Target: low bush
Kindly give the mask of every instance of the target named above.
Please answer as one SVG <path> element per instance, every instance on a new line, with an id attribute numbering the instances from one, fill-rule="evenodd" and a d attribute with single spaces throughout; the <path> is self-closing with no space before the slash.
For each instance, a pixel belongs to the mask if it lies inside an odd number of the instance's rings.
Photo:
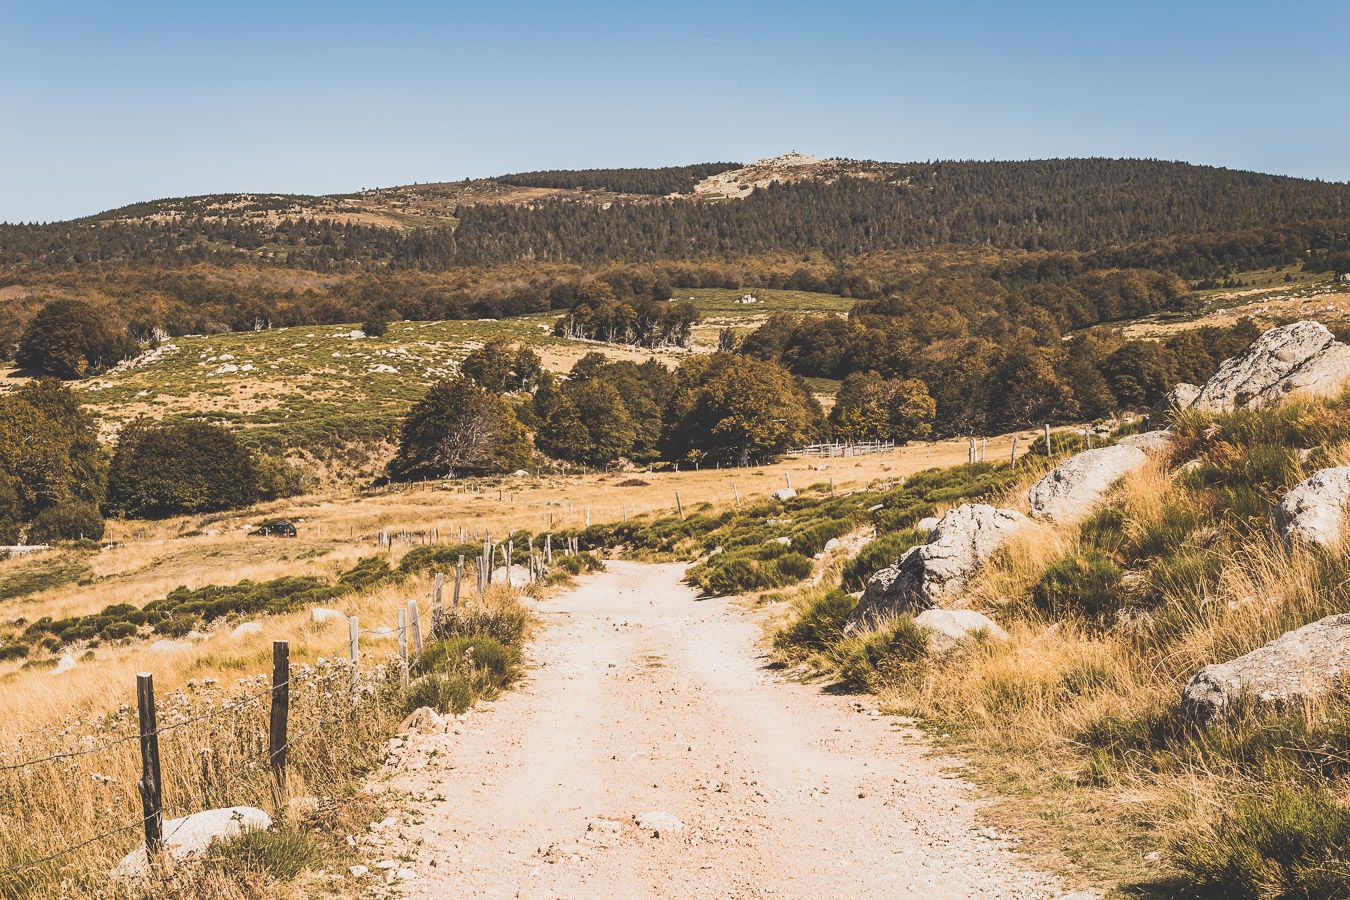
<path id="1" fill-rule="evenodd" d="M 859 690 L 869 689 L 879 681 L 897 677 L 903 669 L 923 660 L 927 653 L 929 639 L 927 632 L 917 626 L 911 616 L 902 616 L 883 628 L 854 638 L 848 638 L 836 645 L 835 651 L 838 657 L 838 673 L 842 683 Z"/>
<path id="2" fill-rule="evenodd" d="M 859 553 L 846 563 L 842 572 L 842 582 L 847 589 L 860 590 L 864 588 L 869 577 L 877 571 L 893 564 L 910 548 L 927 542 L 930 536 L 927 531 L 911 528 L 881 535 L 868 542 Z"/>
<path id="3" fill-rule="evenodd" d="M 1108 554 L 1093 548 L 1083 548 L 1063 557 L 1051 564 L 1031 591 L 1032 602 L 1039 611 L 1052 618 L 1080 616 L 1101 621 L 1122 608 L 1125 601 L 1122 585 L 1123 570 Z"/>
<path id="4" fill-rule="evenodd" d="M 27 539 L 29 543 L 53 543 L 58 541 L 101 540 L 105 529 L 104 521 L 96 506 L 90 503 L 70 502 L 47 507 L 37 514 L 30 527 Z"/>
<path id="5" fill-rule="evenodd" d="M 824 652 L 843 637 L 843 630 L 849 614 L 855 609 L 858 600 L 841 590 L 833 589 L 809 602 L 793 622 L 776 633 L 773 640 L 775 648 L 787 652 Z"/>

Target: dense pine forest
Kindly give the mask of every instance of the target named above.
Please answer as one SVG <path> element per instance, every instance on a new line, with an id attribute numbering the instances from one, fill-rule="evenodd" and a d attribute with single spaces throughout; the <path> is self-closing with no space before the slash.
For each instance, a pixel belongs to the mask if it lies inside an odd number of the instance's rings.
<path id="1" fill-rule="evenodd" d="M 691 192 L 696 184 L 708 176 L 739 168 L 741 163 L 721 162 L 662 168 L 625 168 L 570 170 L 552 170 L 518 173 L 500 176 L 493 180 L 515 186 L 607 191 L 631 194 L 662 195 Z"/>

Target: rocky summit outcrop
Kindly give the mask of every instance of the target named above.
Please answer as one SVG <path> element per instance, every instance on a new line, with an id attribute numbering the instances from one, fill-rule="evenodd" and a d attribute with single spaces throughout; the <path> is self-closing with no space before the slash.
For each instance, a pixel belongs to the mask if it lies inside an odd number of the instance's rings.
<path id="1" fill-rule="evenodd" d="M 253 807 L 242 806 L 205 810 L 176 819 L 166 820 L 163 824 L 164 850 L 174 859 L 181 859 L 200 854 L 207 849 L 213 840 L 233 838 L 249 830 L 264 830 L 271 827 L 271 817 L 263 810 Z M 147 849 L 143 845 L 122 859 L 111 873 L 114 878 L 139 876 L 148 870 Z"/>
<path id="2" fill-rule="evenodd" d="M 1274 511 L 1275 525 L 1280 534 L 1290 542 L 1304 542 L 1330 548 L 1340 542 L 1350 521 L 1350 467 L 1334 467 L 1320 470 L 1297 485 L 1284 495 Z"/>
<path id="3" fill-rule="evenodd" d="M 1266 406 L 1293 394 L 1325 396 L 1335 393 L 1350 380 L 1350 346 L 1337 341 L 1325 326 L 1315 321 L 1303 321 L 1268 330 L 1240 354 L 1224 362 L 1214 376 L 1203 385 L 1189 408 L 1209 412 L 1227 412 L 1237 409 Z"/>
<path id="4" fill-rule="evenodd" d="M 1214 720 L 1236 703 L 1245 700 L 1262 707 L 1281 709 L 1302 701 L 1315 699 L 1342 686 L 1344 678 L 1350 677 L 1350 613 L 1324 618 L 1287 633 L 1263 646 L 1228 662 L 1205 667 L 1188 682 L 1182 694 L 1181 711 L 1189 719 L 1203 723 Z"/>
<path id="5" fill-rule="evenodd" d="M 1136 446 L 1116 445 L 1084 451 L 1074 455 L 1049 472 L 1033 485 L 1028 494 L 1032 518 L 1061 524 L 1076 521 L 1089 513 L 1110 487 L 1122 477 L 1147 463 L 1148 453 Z"/>
<path id="6" fill-rule="evenodd" d="M 872 622 L 887 614 L 931 608 L 961 591 L 981 567 L 1008 538 L 1029 524 L 1029 520 L 1017 512 L 982 504 L 963 504 L 944 515 L 934 529 L 928 543 L 910 549 L 893 565 L 880 570 L 871 577 L 860 601 L 850 618 L 851 625 Z"/>
<path id="7" fill-rule="evenodd" d="M 1007 633 L 992 620 L 983 614 L 972 610 L 954 610 L 933 608 L 926 610 L 915 617 L 915 625 L 926 632 L 929 638 L 928 651 L 942 653 L 953 649 L 963 640 L 981 634 L 993 640 L 1007 640 Z"/>

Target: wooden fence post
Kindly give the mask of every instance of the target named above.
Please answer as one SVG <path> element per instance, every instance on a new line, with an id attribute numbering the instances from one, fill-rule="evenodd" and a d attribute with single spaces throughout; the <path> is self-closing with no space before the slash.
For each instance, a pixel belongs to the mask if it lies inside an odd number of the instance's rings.
<path id="1" fill-rule="evenodd" d="M 408 617 L 412 636 L 414 655 L 415 658 L 421 655 L 423 644 L 423 637 L 420 622 L 420 616 L 416 600 L 408 600 Z"/>
<path id="2" fill-rule="evenodd" d="M 350 686 L 354 692 L 359 686 L 359 621 L 357 616 L 352 616 L 348 618 L 349 626 L 349 659 L 351 666 L 351 675 Z"/>
<path id="3" fill-rule="evenodd" d="M 438 625 L 442 612 L 442 599 L 444 579 L 444 574 L 439 571 L 435 573 L 434 579 L 432 605 L 432 632 L 434 633 Z"/>
<path id="4" fill-rule="evenodd" d="M 738 487 L 734 481 L 733 481 L 732 485 L 734 494 L 735 501 L 735 505 L 738 507 L 741 501 L 739 492 Z"/>
<path id="5" fill-rule="evenodd" d="M 677 511 L 680 518 L 683 519 L 684 517 L 683 509 L 681 500 L 680 495 L 677 490 L 675 493 L 675 498 L 677 506 Z"/>
<path id="6" fill-rule="evenodd" d="M 153 682 L 153 676 L 149 673 L 137 673 L 137 697 L 142 765 L 142 775 L 138 785 L 141 794 L 147 859 L 162 850 L 163 805 L 161 773 Z"/>
<path id="7" fill-rule="evenodd" d="M 273 663 L 269 733 L 269 759 L 277 802 L 279 806 L 284 796 L 285 777 L 288 743 L 289 681 L 289 642 L 284 640 L 275 640 L 273 644 Z"/>
<path id="8" fill-rule="evenodd" d="M 1017 457 L 1018 437 L 1015 433 L 1012 437 L 1010 457 L 1010 467 L 1015 467 Z"/>
<path id="9" fill-rule="evenodd" d="M 464 554 L 459 554 L 458 560 L 456 566 L 456 574 L 452 600 L 451 612 L 452 616 L 456 614 L 460 599 L 461 584 L 464 567 Z"/>
<path id="10" fill-rule="evenodd" d="M 505 562 L 505 574 L 506 586 L 508 589 L 512 587 L 512 570 L 514 551 L 514 541 L 508 540 L 506 545 Z"/>
<path id="11" fill-rule="evenodd" d="M 397 615 L 397 636 L 400 661 L 400 676 L 402 689 L 407 690 L 409 685 L 409 671 L 407 642 L 408 632 L 407 609 L 400 606 Z"/>
<path id="12" fill-rule="evenodd" d="M 545 535 L 545 548 L 544 552 L 546 564 L 551 565 L 552 563 L 552 545 L 551 532 Z"/>
<path id="13" fill-rule="evenodd" d="M 1050 426 L 1048 423 L 1044 425 L 1044 435 L 1046 447 L 1046 454 L 1048 458 L 1052 452 L 1051 439 L 1051 431 Z"/>

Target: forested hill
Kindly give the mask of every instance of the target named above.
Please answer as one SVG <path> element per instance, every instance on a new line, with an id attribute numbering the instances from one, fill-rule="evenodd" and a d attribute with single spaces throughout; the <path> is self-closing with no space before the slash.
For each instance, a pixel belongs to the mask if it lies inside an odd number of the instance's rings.
<path id="1" fill-rule="evenodd" d="M 831 159 L 775 169 L 772 160 L 739 169 L 714 163 L 654 170 L 623 169 L 537 172 L 471 182 L 413 186 L 329 197 L 233 195 L 141 204 L 98 217 L 66 223 L 0 226 L 0 265 L 28 268 L 63 268 L 97 263 L 142 264 L 254 261 L 320 270 L 385 269 L 443 270 L 459 266 L 545 261 L 583 264 L 744 256 L 771 252 L 823 251 L 834 256 L 957 245 L 1034 250 L 1096 250 L 1183 234 L 1313 226 L 1309 244 L 1350 231 L 1350 185 L 1150 160 L 1068 159 L 1015 162 L 858 163 Z M 743 191 L 702 190 L 710 181 Z M 677 196 L 657 197 L 672 187 Z"/>

